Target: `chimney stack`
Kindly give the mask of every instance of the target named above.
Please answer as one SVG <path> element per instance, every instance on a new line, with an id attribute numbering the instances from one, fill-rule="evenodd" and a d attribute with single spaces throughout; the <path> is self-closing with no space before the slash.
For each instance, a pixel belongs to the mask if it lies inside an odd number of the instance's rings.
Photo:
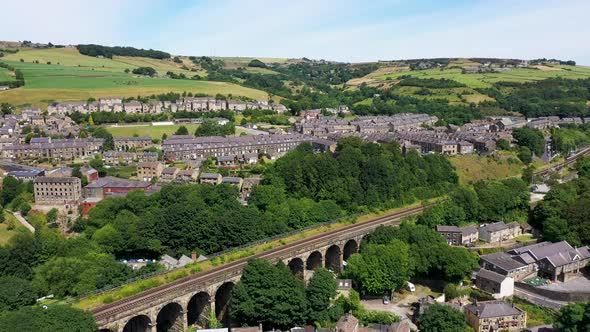
<path id="1" fill-rule="evenodd" d="M 192 252 L 191 254 L 191 258 L 193 262 L 196 262 L 197 258 L 197 254 L 196 252 Z"/>

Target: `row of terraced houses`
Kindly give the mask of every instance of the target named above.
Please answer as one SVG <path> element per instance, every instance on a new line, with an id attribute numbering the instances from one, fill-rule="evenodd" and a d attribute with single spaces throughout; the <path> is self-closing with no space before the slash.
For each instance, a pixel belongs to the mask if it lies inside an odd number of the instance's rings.
<path id="1" fill-rule="evenodd" d="M 76 112 L 87 114 L 94 112 L 123 112 L 131 114 L 158 114 L 164 112 L 191 111 L 205 112 L 226 110 L 230 110 L 240 112 L 249 109 L 268 109 L 273 110 L 279 113 L 283 113 L 287 110 L 285 106 L 281 104 L 271 104 L 264 100 L 251 101 L 227 100 L 216 99 L 211 97 L 197 97 L 185 98 L 174 101 L 162 101 L 154 100 L 144 103 L 134 100 L 124 102 L 124 99 L 120 97 L 104 97 L 95 102 L 69 102 L 57 103 L 50 105 L 47 109 L 49 114 L 57 114 L 64 115 Z"/>

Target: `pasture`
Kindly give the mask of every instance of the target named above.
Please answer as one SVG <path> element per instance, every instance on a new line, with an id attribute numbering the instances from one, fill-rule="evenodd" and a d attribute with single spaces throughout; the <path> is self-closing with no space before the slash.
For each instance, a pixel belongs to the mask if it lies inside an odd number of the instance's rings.
<path id="1" fill-rule="evenodd" d="M 242 96 L 258 99 L 268 97 L 265 92 L 231 83 L 193 80 L 183 80 L 160 78 L 148 78 L 126 73 L 86 67 L 70 67 L 54 64 L 48 64 L 13 61 L 4 61 L 23 71 L 26 83 L 25 87 L 0 92 L 0 100 L 17 105 L 29 104 L 42 107 L 54 101 L 76 101 L 107 96 L 113 96 L 130 97 L 139 95 L 144 96 L 173 92 L 181 93 L 185 91 L 195 93 L 214 95 L 218 93 L 227 95 Z"/>
<path id="2" fill-rule="evenodd" d="M 14 80 L 14 77 L 10 74 L 13 74 L 8 70 L 4 68 L 0 68 L 0 81 L 9 81 Z"/>
<path id="3" fill-rule="evenodd" d="M 467 74 L 463 74 L 461 69 L 456 68 L 448 69 L 432 69 L 392 73 L 376 76 L 375 79 L 382 80 L 386 80 L 395 79 L 403 75 L 408 75 L 426 79 L 430 78 L 435 79 L 450 79 L 464 84 L 471 88 L 482 88 L 491 87 L 493 83 L 503 81 L 520 83 L 541 80 L 554 77 L 561 77 L 569 79 L 581 79 L 590 77 L 590 69 L 581 67 L 567 66 L 557 66 L 558 70 L 541 70 L 525 68 L 519 68 L 502 72 Z"/>

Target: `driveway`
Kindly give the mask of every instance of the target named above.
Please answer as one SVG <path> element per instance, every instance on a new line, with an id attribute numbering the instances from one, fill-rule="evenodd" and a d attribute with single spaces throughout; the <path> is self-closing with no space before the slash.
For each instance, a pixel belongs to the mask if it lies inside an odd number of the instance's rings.
<path id="1" fill-rule="evenodd" d="M 371 310 L 388 312 L 392 313 L 400 318 L 400 320 L 408 320 L 412 329 L 417 330 L 415 324 L 407 317 L 411 317 L 412 313 L 412 308 L 410 304 L 398 303 L 391 303 L 387 305 L 383 305 L 382 299 L 372 299 L 370 300 L 361 300 L 361 304 L 367 309 Z"/>
<path id="2" fill-rule="evenodd" d="M 590 279 L 586 276 L 581 276 L 574 279 L 570 280 L 566 282 L 558 282 L 546 285 L 541 287 L 544 288 L 561 292 L 572 292 L 587 291 L 590 287 Z"/>

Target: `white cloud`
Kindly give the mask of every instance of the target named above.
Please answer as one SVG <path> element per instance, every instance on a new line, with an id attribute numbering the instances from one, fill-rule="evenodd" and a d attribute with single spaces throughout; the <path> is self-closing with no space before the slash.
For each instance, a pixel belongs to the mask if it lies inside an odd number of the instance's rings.
<path id="1" fill-rule="evenodd" d="M 157 0 L 144 2 L 108 0 L 96 2 L 58 0 L 54 1 L 13 1 L 3 4 L 3 12 L 7 13 L 0 22 L 1 39 L 16 40 L 51 41 L 55 43 L 101 43 L 111 45 L 127 45 L 160 49 L 175 53 L 194 55 L 301 57 L 320 58 L 344 61 L 368 61 L 380 59 L 469 56 L 530 58 L 549 57 L 572 59 L 584 64 L 590 64 L 590 47 L 585 41 L 590 33 L 587 15 L 590 9 L 590 2 L 581 0 L 563 1 L 515 1 L 472 2 L 435 12 L 433 6 L 443 7 L 435 2 L 429 6 L 408 1 L 314 0 L 286 1 L 256 0 L 224 0 L 200 2 L 171 14 L 179 6 Z"/>

